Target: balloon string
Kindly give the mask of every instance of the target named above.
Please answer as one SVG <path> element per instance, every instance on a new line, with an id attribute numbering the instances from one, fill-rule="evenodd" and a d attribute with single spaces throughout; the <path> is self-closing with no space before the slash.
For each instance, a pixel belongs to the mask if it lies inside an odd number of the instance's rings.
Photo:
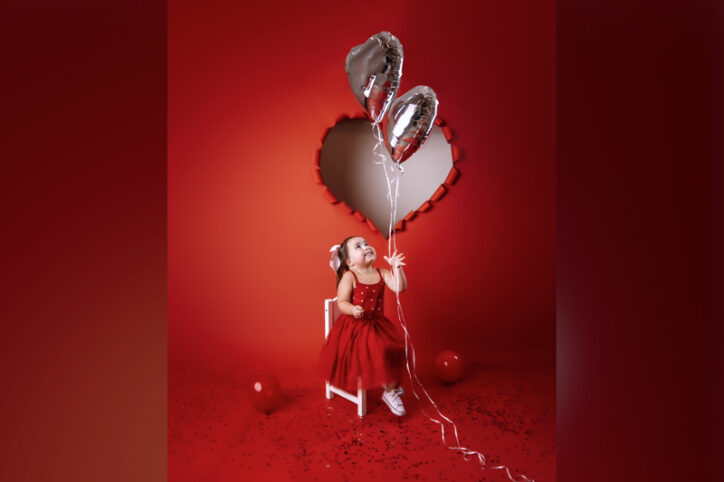
<path id="1" fill-rule="evenodd" d="M 442 442 L 445 447 L 462 454 L 465 461 L 469 461 L 474 454 L 481 465 L 481 469 L 504 470 L 509 480 L 513 482 L 535 482 L 521 473 L 516 478 L 511 473 L 510 469 L 504 465 L 498 465 L 492 466 L 488 464 L 485 455 L 460 444 L 457 426 L 452 420 L 443 414 L 436 403 L 429 394 L 417 376 L 416 367 L 416 357 L 414 347 L 407 326 L 399 295 L 399 276 L 394 272 L 397 316 L 405 334 L 405 352 L 407 373 L 409 377 L 413 394 L 417 400 L 422 413 L 431 421 L 440 426 Z M 389 167 L 395 178 L 391 182 L 386 163 L 387 157 L 382 149 L 383 139 L 378 121 L 371 125 L 377 142 L 373 150 L 379 160 L 374 162 L 381 165 L 386 178 L 387 190 L 387 196 L 390 201 L 391 209 L 390 218 L 388 226 L 388 257 L 392 257 L 392 252 L 397 250 L 396 237 L 393 225 L 397 210 L 397 202 L 399 198 L 399 181 L 403 171 L 397 162 Z M 453 446 L 448 445 L 444 422 L 428 414 L 423 406 L 423 402 L 418 394 L 415 383 L 417 384 L 439 416 L 447 422 L 452 425 L 455 441 Z M 410 365 L 410 352 L 412 356 L 412 369 Z M 394 198 L 392 194 L 392 187 L 394 183 Z"/>

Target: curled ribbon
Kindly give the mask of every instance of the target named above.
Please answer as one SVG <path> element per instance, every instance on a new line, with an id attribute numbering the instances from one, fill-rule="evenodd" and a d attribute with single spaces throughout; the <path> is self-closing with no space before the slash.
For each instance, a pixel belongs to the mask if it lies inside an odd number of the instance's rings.
<path id="1" fill-rule="evenodd" d="M 457 426 L 451 419 L 444 415 L 418 378 L 416 371 L 416 360 L 414 348 L 406 323 L 399 296 L 399 278 L 395 272 L 395 292 L 398 320 L 405 332 L 405 346 L 406 366 L 412 389 L 413 394 L 417 400 L 423 414 L 430 420 L 440 426 L 442 442 L 445 447 L 462 454 L 465 461 L 469 461 L 476 455 L 482 469 L 499 470 L 504 470 L 510 481 L 515 482 L 535 482 L 521 473 L 515 478 L 508 467 L 504 465 L 498 465 L 492 466 L 488 465 L 485 455 L 477 451 L 461 445 L 459 439 Z M 399 197 L 399 178 L 404 173 L 399 163 L 393 163 L 391 170 L 394 176 L 393 182 L 395 189 L 395 194 L 393 198 L 391 183 L 388 173 L 388 168 L 385 164 L 386 158 L 379 148 L 384 144 L 379 124 L 373 124 L 372 128 L 377 142 L 374 148 L 374 152 L 379 159 L 375 164 L 380 164 L 383 168 L 387 184 L 387 196 L 390 201 L 391 207 L 390 220 L 388 230 L 388 257 L 392 251 L 397 249 L 395 234 L 393 227 L 394 220 L 397 209 L 397 201 Z M 415 382 L 432 405 L 439 416 L 452 426 L 456 444 L 450 446 L 447 441 L 444 422 L 428 414 L 423 407 L 422 401 L 416 390 Z M 410 350 L 412 354 L 412 369 L 410 365 Z"/>

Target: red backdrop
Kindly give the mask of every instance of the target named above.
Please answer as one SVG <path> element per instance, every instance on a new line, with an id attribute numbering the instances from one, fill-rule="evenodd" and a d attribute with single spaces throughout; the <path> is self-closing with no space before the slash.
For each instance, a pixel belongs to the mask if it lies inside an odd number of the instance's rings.
<path id="1" fill-rule="evenodd" d="M 434 354 L 446 348 L 458 351 L 465 359 L 486 362 L 523 358 L 553 361 L 555 351 L 555 2 L 530 2 L 524 6 L 502 2 L 461 2 L 453 8 L 441 2 L 289 2 L 283 9 L 272 2 L 260 2 L 251 7 L 235 2 L 171 2 L 168 23 L 168 262 L 169 355 L 171 363 L 189 361 L 220 368 L 262 363 L 270 367 L 315 364 L 323 339 L 322 301 L 335 295 L 335 278 L 328 265 L 328 248 L 350 235 L 365 235 L 380 252 L 378 266 L 383 266 L 386 240 L 340 208 L 329 204 L 312 178 L 312 165 L 323 133 L 339 115 L 361 110 L 348 86 L 344 63 L 348 50 L 373 34 L 386 29 L 402 40 L 405 56 L 400 94 L 418 84 L 433 86 L 440 100 L 439 115 L 451 127 L 462 153 L 458 183 L 429 212 L 417 216 L 397 237 L 398 249 L 406 254 L 409 289 L 400 297 L 422 367 L 429 367 Z M 386 314 L 394 320 L 394 294 L 386 293 Z"/>

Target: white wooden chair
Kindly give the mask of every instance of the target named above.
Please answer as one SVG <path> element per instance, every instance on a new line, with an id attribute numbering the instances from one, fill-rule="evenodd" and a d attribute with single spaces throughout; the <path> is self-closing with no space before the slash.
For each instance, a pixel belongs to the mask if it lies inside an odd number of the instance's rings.
<path id="1" fill-rule="evenodd" d="M 366 394 L 366 390 L 359 388 L 356 396 L 346 391 L 334 386 L 328 381 L 326 381 L 325 393 L 327 399 L 332 399 L 335 393 L 357 405 L 357 413 L 359 417 L 363 417 L 366 413 L 367 405 Z M 337 299 L 336 297 L 332 299 L 326 299 L 324 304 L 325 320 L 325 341 L 336 319 L 341 313 L 336 303 Z"/>

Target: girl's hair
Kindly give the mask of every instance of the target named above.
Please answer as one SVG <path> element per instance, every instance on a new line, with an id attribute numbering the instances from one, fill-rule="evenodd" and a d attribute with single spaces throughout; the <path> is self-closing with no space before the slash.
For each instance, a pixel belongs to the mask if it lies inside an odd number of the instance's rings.
<path id="1" fill-rule="evenodd" d="M 350 236 L 345 239 L 340 245 L 339 249 L 338 254 L 340 261 L 340 265 L 337 271 L 337 287 L 341 279 L 345 272 L 349 270 L 347 263 L 348 259 L 347 246 L 347 242 L 356 236 Z"/>

